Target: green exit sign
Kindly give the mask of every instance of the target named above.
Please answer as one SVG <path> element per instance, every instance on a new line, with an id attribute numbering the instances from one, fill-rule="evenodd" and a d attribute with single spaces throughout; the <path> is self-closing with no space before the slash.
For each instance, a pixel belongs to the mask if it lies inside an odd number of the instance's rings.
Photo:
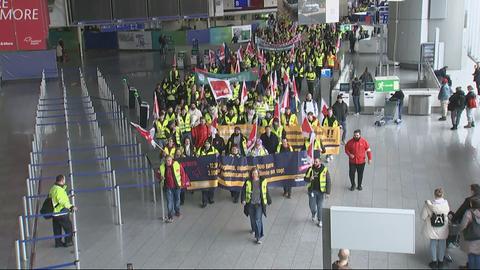
<path id="1" fill-rule="evenodd" d="M 399 82 L 399 78 L 396 76 L 388 76 L 384 77 L 375 77 L 375 90 L 378 92 L 392 92 L 396 91 L 400 89 Z"/>

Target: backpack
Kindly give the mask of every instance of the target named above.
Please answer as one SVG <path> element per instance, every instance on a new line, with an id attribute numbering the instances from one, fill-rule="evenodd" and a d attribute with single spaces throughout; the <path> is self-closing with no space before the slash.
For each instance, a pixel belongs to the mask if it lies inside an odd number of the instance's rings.
<path id="1" fill-rule="evenodd" d="M 465 107 L 466 99 L 464 95 L 459 95 L 456 100 L 456 105 L 457 109 L 464 109 Z"/>
<path id="2" fill-rule="evenodd" d="M 430 218 L 430 222 L 432 227 L 443 227 L 445 224 L 445 215 L 443 214 L 437 214 L 433 212 L 431 217 Z"/>
<path id="3" fill-rule="evenodd" d="M 40 214 L 44 215 L 53 213 L 54 209 L 53 203 L 51 198 L 49 197 L 47 197 L 44 201 L 40 210 Z M 44 216 L 45 219 L 50 219 L 53 217 L 51 216 Z"/>
<path id="4" fill-rule="evenodd" d="M 469 241 L 480 240 L 480 225 L 478 222 L 477 224 L 476 218 L 473 212 L 473 210 L 471 213 L 472 217 L 472 221 L 463 232 L 464 240 Z"/>

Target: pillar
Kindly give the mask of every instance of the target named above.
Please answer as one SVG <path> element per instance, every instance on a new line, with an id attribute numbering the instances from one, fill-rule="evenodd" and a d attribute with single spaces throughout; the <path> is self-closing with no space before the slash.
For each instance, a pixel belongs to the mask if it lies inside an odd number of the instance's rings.
<path id="1" fill-rule="evenodd" d="M 398 62 L 403 66 L 416 68 L 419 62 L 420 56 L 420 43 L 427 42 L 428 34 L 428 16 L 429 0 L 404 0 L 406 1 L 399 2 L 389 1 L 388 41 L 387 48 L 387 54 L 390 60 Z"/>

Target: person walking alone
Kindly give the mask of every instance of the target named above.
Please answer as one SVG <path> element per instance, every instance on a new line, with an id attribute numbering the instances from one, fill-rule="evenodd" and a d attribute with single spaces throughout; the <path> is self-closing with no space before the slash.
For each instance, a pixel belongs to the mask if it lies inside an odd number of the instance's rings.
<path id="1" fill-rule="evenodd" d="M 322 164 L 320 158 L 316 157 L 313 164 L 307 171 L 304 178 L 305 182 L 308 182 L 307 187 L 309 199 L 309 206 L 311 211 L 312 217 L 312 221 L 315 222 L 315 216 L 317 216 L 317 222 L 318 227 L 323 227 L 323 217 L 322 213 L 323 209 L 323 202 L 326 195 L 327 199 L 331 191 L 331 178 L 327 167 Z"/>
<path id="2" fill-rule="evenodd" d="M 369 144 L 365 139 L 361 137 L 361 130 L 355 130 L 354 135 L 352 139 L 348 141 L 345 147 L 345 152 L 349 158 L 349 176 L 351 184 L 350 190 L 354 191 L 356 186 L 355 183 L 355 173 L 359 174 L 358 175 L 358 184 L 357 188 L 360 192 L 362 189 L 363 174 L 365 166 L 365 153 L 368 159 L 368 164 L 370 164 L 372 160 L 372 153 Z"/>
<path id="3" fill-rule="evenodd" d="M 262 243 L 261 239 L 264 235 L 263 227 L 262 214 L 266 217 L 266 207 L 271 204 L 271 198 L 269 194 L 267 185 L 268 183 L 264 178 L 259 177 L 259 172 L 257 168 L 252 168 L 249 173 L 249 177 L 246 181 L 242 189 L 241 196 L 241 201 L 244 206 L 244 213 L 250 217 L 251 227 L 251 233 L 254 233 L 257 245 Z"/>
<path id="4" fill-rule="evenodd" d="M 344 101 L 343 100 L 343 95 L 341 94 L 337 96 L 337 100 L 332 107 L 333 109 L 333 113 L 336 119 L 339 123 L 342 129 L 341 142 L 343 144 L 345 144 L 345 140 L 347 129 L 347 123 L 348 107 Z"/>
<path id="5" fill-rule="evenodd" d="M 446 240 L 449 234 L 448 219 L 448 214 L 450 210 L 448 201 L 444 199 L 444 193 L 442 188 L 437 188 L 434 192 L 434 200 L 430 201 L 431 200 L 426 200 L 421 214 L 421 218 L 424 222 L 423 234 L 430 240 L 430 248 L 432 260 L 428 265 L 433 269 L 439 269 L 443 267 L 443 263 L 446 252 Z"/>
<path id="6" fill-rule="evenodd" d="M 65 242 L 62 242 L 62 238 L 55 238 L 55 248 L 62 247 L 68 247 L 73 245 L 72 239 L 73 235 L 73 229 L 69 214 L 77 209 L 71 204 L 69 197 L 67 193 L 67 186 L 65 183 L 65 175 L 58 175 L 55 180 L 55 184 L 51 188 L 49 192 L 49 197 L 52 201 L 53 209 L 52 224 L 53 228 L 53 232 L 55 236 L 62 236 L 62 228 L 65 233 Z"/>

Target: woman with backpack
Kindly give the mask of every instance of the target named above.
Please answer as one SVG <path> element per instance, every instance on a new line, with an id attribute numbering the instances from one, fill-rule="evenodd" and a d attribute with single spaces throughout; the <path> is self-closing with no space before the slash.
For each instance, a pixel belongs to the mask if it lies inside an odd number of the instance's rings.
<path id="1" fill-rule="evenodd" d="M 480 269 L 480 199 L 475 198 L 470 200 L 470 209 L 467 210 L 464 215 L 462 221 L 460 225 L 460 231 L 462 232 L 461 245 L 461 250 L 468 254 L 468 269 Z"/>
<path id="2" fill-rule="evenodd" d="M 475 114 L 475 110 L 477 107 L 477 96 L 473 88 L 470 84 L 467 88 L 468 92 L 466 96 L 466 111 L 468 124 L 463 128 L 468 128 L 475 127 L 475 122 L 474 124 L 475 119 L 474 114 Z"/>
<path id="3" fill-rule="evenodd" d="M 428 265 L 433 269 L 442 268 L 446 250 L 446 240 L 449 234 L 448 219 L 448 214 L 450 210 L 448 201 L 444 199 L 444 193 L 442 188 L 437 188 L 434 192 L 434 200 L 426 200 L 421 215 L 421 219 L 425 222 L 423 232 L 430 241 L 430 248 L 432 260 Z"/>

